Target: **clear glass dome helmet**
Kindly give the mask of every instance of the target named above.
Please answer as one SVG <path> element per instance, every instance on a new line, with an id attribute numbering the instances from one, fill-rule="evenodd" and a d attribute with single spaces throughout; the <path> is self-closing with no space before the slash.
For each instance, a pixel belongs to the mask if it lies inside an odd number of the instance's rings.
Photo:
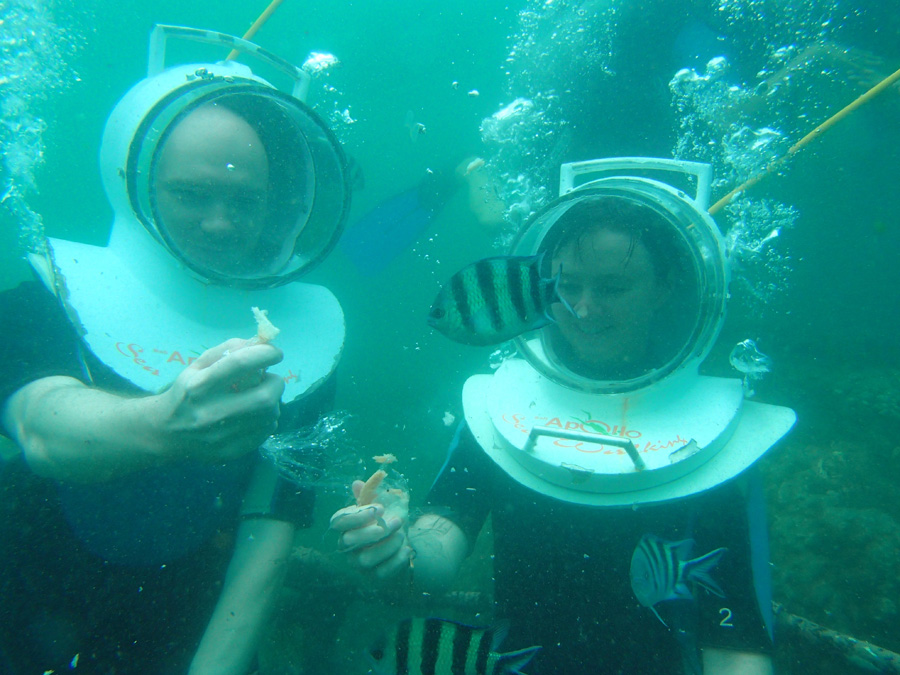
<path id="1" fill-rule="evenodd" d="M 729 270 L 721 234 L 702 204 L 667 184 L 643 177 L 617 176 L 591 181 L 560 197 L 530 218 L 512 244 L 511 255 L 540 255 L 543 278 L 551 278 L 561 271 L 559 294 L 573 309 L 557 302 L 550 307 L 555 322 L 516 338 L 517 349 L 541 374 L 566 387 L 593 393 L 614 394 L 640 390 L 680 372 L 694 372 L 711 349 L 724 319 Z"/>
<path id="2" fill-rule="evenodd" d="M 348 216 L 351 190 L 347 160 L 331 130 L 301 99 L 310 79 L 306 73 L 249 43 L 230 36 L 180 27 L 156 26 L 152 43 L 148 75 L 119 102 L 108 120 L 101 149 L 101 169 L 107 194 L 116 213 L 116 227 L 136 222 L 198 278 L 211 283 L 246 288 L 275 287 L 297 279 L 321 262 L 336 244 Z M 292 94 L 280 91 L 242 64 L 231 61 L 163 67 L 166 35 L 232 46 L 239 43 L 296 79 Z M 200 236 L 201 220 L 216 210 L 234 226 L 231 232 Z M 202 172 L 211 166 L 217 167 L 208 181 Z"/>

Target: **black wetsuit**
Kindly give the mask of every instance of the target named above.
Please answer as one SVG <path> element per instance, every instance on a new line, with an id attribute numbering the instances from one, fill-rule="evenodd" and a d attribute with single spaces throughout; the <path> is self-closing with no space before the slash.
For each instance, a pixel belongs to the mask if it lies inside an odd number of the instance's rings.
<path id="1" fill-rule="evenodd" d="M 478 445 L 467 426 L 460 427 L 446 463 L 429 494 L 427 510 L 447 516 L 461 527 L 473 543 L 488 514 L 492 515 L 496 617 L 510 620 L 511 630 L 502 652 L 540 644 L 543 648 L 526 670 L 533 675 L 570 675 L 578 673 L 681 673 L 685 651 L 706 646 L 766 653 L 772 648 L 766 622 L 771 620 L 765 520 L 757 501 L 761 499 L 754 471 L 706 493 L 666 504 L 629 508 L 603 508 L 578 505 L 547 497 L 519 484 L 500 469 Z M 665 540 L 694 539 L 694 558 L 721 546 L 729 549 L 711 575 L 726 593 L 724 599 L 697 588 L 695 601 L 660 601 L 655 607 L 670 628 L 665 627 L 649 608 L 640 605 L 631 588 L 629 572 L 633 551 L 644 533 L 652 533 Z"/>

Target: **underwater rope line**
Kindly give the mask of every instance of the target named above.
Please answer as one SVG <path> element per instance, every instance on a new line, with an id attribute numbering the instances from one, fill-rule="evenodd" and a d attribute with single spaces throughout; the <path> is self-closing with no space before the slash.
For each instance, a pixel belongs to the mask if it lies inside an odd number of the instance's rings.
<path id="1" fill-rule="evenodd" d="M 241 38 L 249 41 L 269 18 L 284 0 L 273 0 L 256 20 Z M 228 55 L 225 60 L 227 61 L 235 58 L 240 54 L 239 50 L 233 49 Z"/>
<path id="2" fill-rule="evenodd" d="M 797 152 L 814 139 L 821 135 L 836 123 L 858 108 L 866 103 L 900 79 L 900 70 L 897 70 L 815 128 L 799 141 L 789 148 L 786 154 L 781 157 L 771 161 L 762 172 L 752 177 L 728 193 L 709 208 L 709 213 L 713 215 L 723 208 L 735 195 L 755 185 L 783 164 Z"/>

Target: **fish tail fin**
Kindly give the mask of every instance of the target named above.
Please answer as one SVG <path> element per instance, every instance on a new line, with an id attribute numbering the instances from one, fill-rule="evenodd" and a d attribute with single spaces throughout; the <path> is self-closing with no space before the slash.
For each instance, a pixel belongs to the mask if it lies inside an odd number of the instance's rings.
<path id="1" fill-rule="evenodd" d="M 722 557 L 727 552 L 727 548 L 718 548 L 699 558 L 686 562 L 685 578 L 694 582 L 720 597 L 726 597 L 718 583 L 713 580 L 710 573 L 714 567 L 718 564 Z"/>
<path id="2" fill-rule="evenodd" d="M 549 320 L 556 322 L 550 314 L 550 308 L 551 304 L 558 302 L 562 304 L 574 317 L 579 318 L 577 313 L 567 300 L 560 295 L 558 288 L 562 272 L 562 263 L 557 273 L 552 279 L 547 279 L 542 291 L 545 302 L 545 314 Z"/>
<path id="3" fill-rule="evenodd" d="M 520 669 L 527 665 L 541 648 L 541 646 L 535 646 L 500 655 L 497 663 L 500 667 L 500 672 L 505 674 L 518 675 L 523 675 Z"/>

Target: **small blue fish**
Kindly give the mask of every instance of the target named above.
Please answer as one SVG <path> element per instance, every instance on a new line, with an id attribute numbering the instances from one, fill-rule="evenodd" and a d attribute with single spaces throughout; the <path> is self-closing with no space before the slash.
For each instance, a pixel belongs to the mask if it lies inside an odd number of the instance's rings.
<path id="1" fill-rule="evenodd" d="M 469 345 L 494 345 L 514 338 L 527 331 L 539 328 L 553 322 L 549 306 L 559 301 L 570 311 L 575 312 L 559 295 L 557 288 L 560 274 L 553 278 L 544 278 L 539 275 L 543 256 L 509 256 L 482 259 L 458 271 L 441 290 L 434 302 L 428 316 L 428 323 L 452 340 Z"/>
<path id="2" fill-rule="evenodd" d="M 630 572 L 632 589 L 641 605 L 651 608 L 662 623 L 666 625 L 655 608 L 656 604 L 663 601 L 677 599 L 693 600 L 693 595 L 688 585 L 691 582 L 698 584 L 721 598 L 725 594 L 710 575 L 711 570 L 716 566 L 727 549 L 719 548 L 693 560 L 689 559 L 694 542 L 690 540 L 670 542 L 651 534 L 645 534 L 636 547 L 632 557 Z"/>
<path id="3" fill-rule="evenodd" d="M 433 618 L 415 618 L 402 621 L 366 651 L 366 655 L 375 672 L 381 675 L 522 675 L 520 669 L 529 663 L 541 647 L 533 647 L 503 654 L 496 651 L 509 630 L 506 621 L 493 628 L 478 628 L 446 620 Z"/>

